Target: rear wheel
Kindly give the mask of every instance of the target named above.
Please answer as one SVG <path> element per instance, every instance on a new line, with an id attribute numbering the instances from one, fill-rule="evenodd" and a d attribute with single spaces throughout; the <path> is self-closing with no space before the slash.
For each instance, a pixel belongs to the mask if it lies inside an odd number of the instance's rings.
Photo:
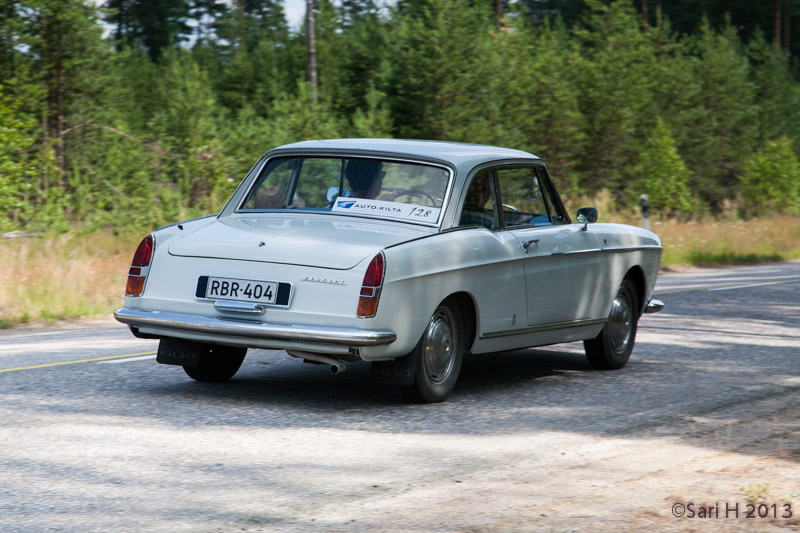
<path id="1" fill-rule="evenodd" d="M 187 375 L 195 380 L 203 382 L 225 382 L 232 378 L 236 373 L 240 367 L 246 354 L 247 348 L 203 344 L 202 348 L 197 366 L 193 367 L 183 367 Z"/>
<path id="2" fill-rule="evenodd" d="M 584 341 L 584 345 L 587 358 L 591 366 L 596 369 L 606 370 L 622 368 L 628 361 L 633 350 L 639 314 L 638 307 L 637 291 L 632 281 L 625 279 L 619 288 L 611 308 L 608 321 L 599 335 L 593 339 Z"/>
<path id="3" fill-rule="evenodd" d="M 461 314 L 455 302 L 445 301 L 436 309 L 415 349 L 408 357 L 416 358 L 415 381 L 413 385 L 403 388 L 404 395 L 410 400 L 422 403 L 432 403 L 444 401 L 451 393 L 458 378 L 462 362 L 464 347 Z"/>

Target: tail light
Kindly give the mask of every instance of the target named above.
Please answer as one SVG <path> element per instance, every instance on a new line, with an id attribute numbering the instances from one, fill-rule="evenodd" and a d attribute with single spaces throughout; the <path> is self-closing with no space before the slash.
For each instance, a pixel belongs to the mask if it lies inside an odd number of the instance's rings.
<path id="1" fill-rule="evenodd" d="M 132 261 L 127 280 L 126 289 L 126 296 L 140 296 L 143 291 L 144 286 L 147 275 L 148 275 L 154 247 L 154 240 L 151 233 L 142 240 L 137 248 Z"/>
<path id="2" fill-rule="evenodd" d="M 358 318 L 370 318 L 375 316 L 385 273 L 385 259 L 383 251 L 374 256 L 367 268 L 362 284 L 358 303 L 357 314 Z"/>

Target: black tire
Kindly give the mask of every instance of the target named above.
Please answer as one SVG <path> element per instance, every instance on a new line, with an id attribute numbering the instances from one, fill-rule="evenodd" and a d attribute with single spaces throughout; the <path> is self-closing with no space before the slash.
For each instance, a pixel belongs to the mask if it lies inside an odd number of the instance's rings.
<path id="1" fill-rule="evenodd" d="M 418 344 L 408 356 L 416 358 L 415 380 L 413 385 L 401 388 L 407 399 L 420 403 L 432 403 L 441 402 L 447 399 L 455 386 L 462 364 L 464 348 L 461 313 L 455 302 L 445 301 L 435 310 Z"/>
<path id="2" fill-rule="evenodd" d="M 593 368 L 600 370 L 609 370 L 622 368 L 628 361 L 633 350 L 639 317 L 637 291 L 633 282 L 626 278 L 622 283 L 613 302 L 608 321 L 598 336 L 593 339 L 584 341 L 584 347 L 588 361 Z"/>
<path id="3" fill-rule="evenodd" d="M 198 365 L 194 367 L 183 367 L 187 375 L 193 379 L 202 382 L 224 382 L 230 380 L 236 373 L 240 367 L 248 350 L 244 348 L 204 344 L 199 359 Z"/>

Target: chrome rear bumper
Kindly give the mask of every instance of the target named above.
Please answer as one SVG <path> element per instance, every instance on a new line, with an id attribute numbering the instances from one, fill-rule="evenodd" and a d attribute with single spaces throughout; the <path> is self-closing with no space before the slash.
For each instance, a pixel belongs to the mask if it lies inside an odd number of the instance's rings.
<path id="1" fill-rule="evenodd" d="M 115 311 L 114 316 L 118 321 L 136 328 L 143 333 L 158 336 L 169 336 L 204 341 L 246 346 L 281 349 L 291 348 L 313 350 L 328 353 L 348 353 L 351 347 L 373 346 L 391 343 L 396 339 L 396 332 L 389 330 L 371 330 L 351 328 L 278 324 L 261 321 L 221 317 L 208 317 L 197 315 L 156 311 L 123 307 Z"/>

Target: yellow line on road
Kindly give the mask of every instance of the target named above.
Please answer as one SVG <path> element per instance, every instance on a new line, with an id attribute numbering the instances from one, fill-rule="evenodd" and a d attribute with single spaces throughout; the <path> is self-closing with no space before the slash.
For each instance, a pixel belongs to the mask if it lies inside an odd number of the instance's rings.
<path id="1" fill-rule="evenodd" d="M 58 366 L 101 361 L 148 355 L 155 355 L 157 352 L 143 352 L 145 353 L 125 354 L 127 355 L 110 356 L 61 362 L 52 363 L 5 369 L 0 369 L 0 373 L 34 369 Z"/>

